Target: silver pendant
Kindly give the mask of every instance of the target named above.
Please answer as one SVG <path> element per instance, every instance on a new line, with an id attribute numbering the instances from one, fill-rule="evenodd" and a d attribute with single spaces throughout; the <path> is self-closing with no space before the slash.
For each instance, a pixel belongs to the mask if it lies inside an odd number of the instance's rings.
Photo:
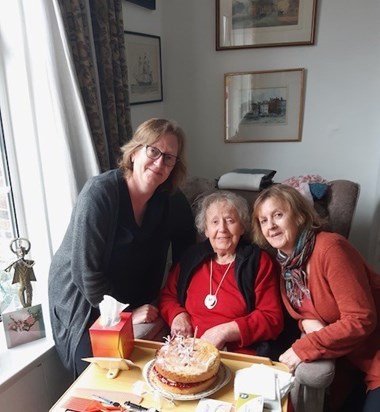
<path id="1" fill-rule="evenodd" d="M 215 295 L 209 294 L 205 297 L 204 303 L 207 309 L 212 309 L 216 306 L 217 302 L 217 297 Z"/>

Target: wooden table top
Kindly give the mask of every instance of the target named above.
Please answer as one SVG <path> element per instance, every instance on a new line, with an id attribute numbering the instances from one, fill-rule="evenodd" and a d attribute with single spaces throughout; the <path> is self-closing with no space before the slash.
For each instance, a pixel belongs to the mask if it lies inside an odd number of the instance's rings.
<path id="1" fill-rule="evenodd" d="M 142 386 L 146 387 L 147 393 L 143 395 L 141 405 L 151 409 L 153 407 L 162 412 L 171 411 L 186 412 L 195 411 L 199 400 L 174 400 L 174 404 L 168 400 L 162 398 L 158 401 L 148 384 L 144 383 L 143 369 L 146 364 L 154 358 L 156 351 L 163 343 L 136 339 L 133 351 L 129 359 L 137 365 L 129 370 L 120 371 L 115 379 L 110 379 L 106 377 L 108 371 L 93 363 L 89 365 L 86 369 L 53 406 L 49 412 L 63 412 L 66 410 L 64 405 L 70 397 L 75 396 L 87 397 L 91 398 L 92 394 L 108 397 L 112 394 L 112 400 L 124 403 L 128 397 L 126 393 L 133 394 L 133 385 L 140 381 Z M 287 372 L 286 366 L 278 362 L 274 362 L 267 358 L 229 352 L 221 351 L 221 358 L 224 365 L 228 368 L 231 373 L 231 377 L 230 381 L 216 392 L 206 397 L 216 399 L 234 404 L 234 380 L 235 372 L 240 369 L 249 367 L 253 363 L 261 363 Z M 287 411 L 287 398 L 282 401 L 282 410 Z"/>

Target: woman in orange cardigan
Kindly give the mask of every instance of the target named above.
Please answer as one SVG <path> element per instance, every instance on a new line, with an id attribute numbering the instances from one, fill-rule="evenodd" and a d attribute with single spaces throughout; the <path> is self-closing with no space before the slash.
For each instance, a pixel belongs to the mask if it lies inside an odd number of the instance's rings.
<path id="1" fill-rule="evenodd" d="M 255 202 L 252 221 L 254 237 L 259 246 L 269 245 L 277 250 L 277 257 L 282 269 L 281 293 L 285 305 L 290 315 L 299 322 L 299 326 L 303 334 L 279 358 L 293 372 L 301 362 L 312 362 L 323 359 L 345 358 L 355 368 L 363 372 L 367 389 L 367 393 L 364 411 L 378 411 L 380 403 L 380 276 L 369 267 L 361 256 L 345 238 L 337 234 L 321 231 L 322 223 L 311 204 L 293 187 L 282 185 L 275 185 L 262 192 Z"/>

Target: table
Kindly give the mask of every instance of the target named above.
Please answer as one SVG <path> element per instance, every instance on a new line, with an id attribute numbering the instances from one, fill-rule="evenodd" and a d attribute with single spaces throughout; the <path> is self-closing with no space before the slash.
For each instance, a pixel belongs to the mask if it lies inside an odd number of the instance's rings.
<path id="1" fill-rule="evenodd" d="M 95 364 L 91 364 L 86 369 L 55 404 L 50 410 L 50 412 L 63 412 L 66 410 L 62 406 L 67 399 L 78 394 L 82 390 L 93 393 L 101 394 L 105 391 L 132 392 L 132 386 L 138 381 L 144 381 L 142 371 L 145 364 L 154 358 L 156 350 L 161 347 L 162 343 L 150 341 L 135 339 L 135 345 L 130 358 L 138 367 L 125 371 L 120 371 L 116 378 L 110 379 L 106 377 L 107 370 L 101 368 Z M 248 367 L 253 363 L 261 363 L 284 371 L 288 370 L 286 366 L 278 362 L 274 362 L 267 358 L 242 354 L 221 351 L 221 358 L 223 363 L 229 368 L 232 373 L 232 378 L 228 384 L 209 397 L 215 399 L 227 402 L 234 403 L 233 382 L 235 372 L 239 369 Z M 160 411 L 164 412 L 168 411 L 173 412 L 190 412 L 195 410 L 199 400 L 183 401 L 175 401 L 175 406 L 168 401 L 164 400 L 161 405 Z M 143 397 L 141 405 L 148 407 L 157 407 L 157 402 L 151 392 Z M 282 401 L 282 410 L 287 412 L 287 398 Z M 112 399 L 121 402 L 125 402 L 125 399 Z"/>

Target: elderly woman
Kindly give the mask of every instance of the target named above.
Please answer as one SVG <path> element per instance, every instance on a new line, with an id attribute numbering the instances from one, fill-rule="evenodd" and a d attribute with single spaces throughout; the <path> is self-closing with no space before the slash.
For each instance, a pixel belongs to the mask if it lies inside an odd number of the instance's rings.
<path id="1" fill-rule="evenodd" d="M 299 326 L 304 335 L 280 356 L 280 361 L 284 363 L 293 371 L 303 362 L 312 362 L 323 359 L 345 358 L 351 366 L 364 373 L 367 392 L 364 412 L 378 411 L 380 403 L 380 276 L 369 267 L 361 256 L 345 238 L 339 235 L 321 230 L 321 222 L 312 205 L 294 188 L 283 185 L 275 185 L 262 192 L 255 202 L 252 220 L 254 239 L 262 247 L 270 245 L 278 251 L 277 257 L 282 269 L 281 294 L 286 307 L 291 316 L 299 322 Z"/>
<path id="2" fill-rule="evenodd" d="M 231 351 L 266 354 L 267 341 L 275 340 L 283 328 L 283 316 L 276 269 L 269 254 L 244 239 L 244 235 L 249 229 L 249 214 L 247 202 L 241 197 L 227 191 L 217 191 L 204 197 L 201 202 L 195 221 L 199 232 L 205 235 L 206 240 L 192 246 L 171 271 L 165 288 L 161 291 L 159 307 L 161 315 L 171 327 L 171 333 L 187 336 L 193 336 L 196 330 L 196 336 L 211 342 L 220 349 L 225 348 Z"/>

